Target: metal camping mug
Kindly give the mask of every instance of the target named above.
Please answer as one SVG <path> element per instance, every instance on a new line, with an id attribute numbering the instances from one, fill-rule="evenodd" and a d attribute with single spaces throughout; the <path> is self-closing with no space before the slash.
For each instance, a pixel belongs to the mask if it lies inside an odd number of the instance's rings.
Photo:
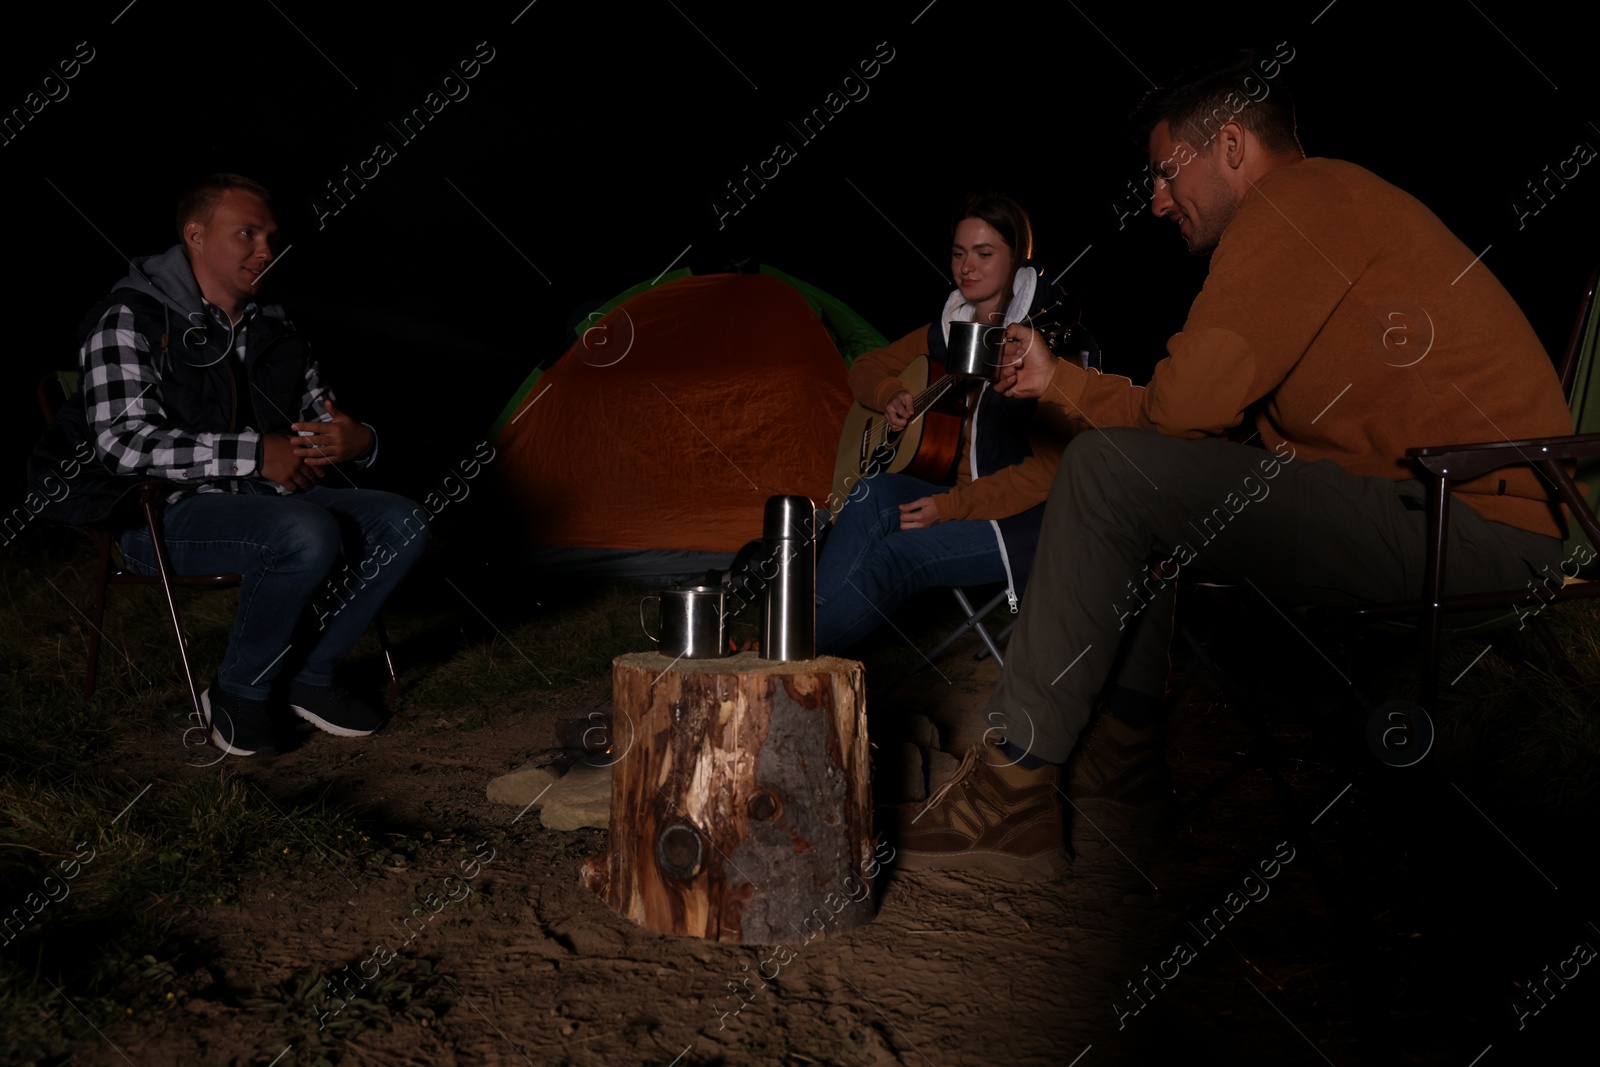
<path id="1" fill-rule="evenodd" d="M 1005 336 L 1005 327 L 972 322 L 949 322 L 949 336 L 945 365 L 948 374 L 994 381 L 998 380 Z"/>
<path id="2" fill-rule="evenodd" d="M 660 593 L 647 595 L 640 601 L 640 622 L 646 636 L 660 645 L 661 653 L 673 658 L 713 658 L 728 655 L 725 609 L 725 593 L 721 587 L 697 586 L 664 589 Z M 645 617 L 645 601 L 658 601 L 659 636 L 650 632 Z"/>

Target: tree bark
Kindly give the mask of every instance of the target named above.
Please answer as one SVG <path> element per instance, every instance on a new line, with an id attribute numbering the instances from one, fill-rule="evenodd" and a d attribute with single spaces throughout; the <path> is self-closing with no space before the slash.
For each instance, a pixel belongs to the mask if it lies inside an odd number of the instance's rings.
<path id="1" fill-rule="evenodd" d="M 648 928 L 714 939 L 766 943 L 800 940 L 871 921 L 871 880 L 876 874 L 863 670 L 859 662 L 831 657 L 795 662 L 768 661 L 749 653 L 726 658 L 673 661 L 656 653 L 623 654 L 613 661 L 615 716 L 611 818 L 607 853 L 588 861 L 582 879 L 620 912 Z"/>

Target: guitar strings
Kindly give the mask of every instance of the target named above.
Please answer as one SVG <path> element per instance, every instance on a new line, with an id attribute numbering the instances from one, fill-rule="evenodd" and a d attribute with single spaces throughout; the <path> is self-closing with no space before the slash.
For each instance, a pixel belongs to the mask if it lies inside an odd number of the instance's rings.
<path id="1" fill-rule="evenodd" d="M 955 385 L 958 379 L 947 375 L 915 396 L 913 400 L 914 415 L 907 425 L 926 413 L 925 408 L 936 402 Z M 885 444 L 891 431 L 886 417 L 879 419 L 872 419 L 869 433 L 867 455 L 869 457 Z"/>

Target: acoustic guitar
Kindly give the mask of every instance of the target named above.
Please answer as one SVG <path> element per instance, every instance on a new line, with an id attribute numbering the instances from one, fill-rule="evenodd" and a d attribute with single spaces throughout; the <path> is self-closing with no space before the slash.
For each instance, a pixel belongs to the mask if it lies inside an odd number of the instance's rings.
<path id="1" fill-rule="evenodd" d="M 854 401 L 843 425 L 828 510 L 835 517 L 861 479 L 881 472 L 901 473 L 936 484 L 952 484 L 965 428 L 977 390 L 957 387 L 975 386 L 982 380 L 945 375 L 943 365 L 924 354 L 917 357 L 896 377 L 913 394 L 914 416 L 901 431 L 893 431 L 885 415 Z M 1043 336 L 1048 349 L 1059 355 L 1077 356 L 1059 350 L 1080 319 L 1080 306 L 1075 296 L 1058 299 L 1035 314 L 1029 324 Z"/>

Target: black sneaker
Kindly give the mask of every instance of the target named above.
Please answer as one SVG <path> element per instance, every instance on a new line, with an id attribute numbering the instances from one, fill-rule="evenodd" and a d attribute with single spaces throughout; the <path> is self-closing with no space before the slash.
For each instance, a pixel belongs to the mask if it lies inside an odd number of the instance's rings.
<path id="1" fill-rule="evenodd" d="M 201 693 L 201 703 L 211 741 L 229 755 L 250 756 L 272 743 L 272 733 L 269 722 L 267 702 L 233 695 L 215 685 Z"/>
<path id="2" fill-rule="evenodd" d="M 366 703 L 337 687 L 312 685 L 294 680 L 289 690 L 289 707 L 294 713 L 323 731 L 342 737 L 363 737 L 369 735 L 382 726 L 383 720 L 379 713 Z"/>

